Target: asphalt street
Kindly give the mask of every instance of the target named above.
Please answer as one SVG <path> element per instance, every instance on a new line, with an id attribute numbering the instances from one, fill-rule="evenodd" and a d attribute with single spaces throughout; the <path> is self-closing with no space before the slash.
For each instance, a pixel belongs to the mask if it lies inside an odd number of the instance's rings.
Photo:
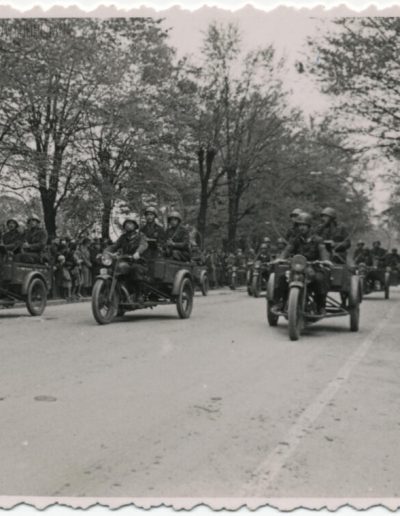
<path id="1" fill-rule="evenodd" d="M 276 328 L 267 327 L 264 298 L 249 298 L 244 291 L 217 291 L 204 298 L 197 295 L 191 319 L 178 320 L 174 306 L 128 314 L 109 326 L 98 326 L 92 317 L 89 303 L 49 306 L 42 318 L 29 317 L 23 308 L 0 311 L 0 495 L 50 496 L 193 497 L 400 497 L 400 408 L 400 341 L 400 291 L 393 288 L 391 300 L 383 301 L 383 294 L 372 295 L 362 303 L 360 333 L 350 333 L 348 317 L 323 321 L 310 327 L 298 342 L 289 341 L 285 320 Z"/>

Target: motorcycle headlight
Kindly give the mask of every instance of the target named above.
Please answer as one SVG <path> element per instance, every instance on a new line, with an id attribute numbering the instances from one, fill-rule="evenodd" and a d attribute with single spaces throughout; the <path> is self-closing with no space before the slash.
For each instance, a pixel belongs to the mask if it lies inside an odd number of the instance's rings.
<path id="1" fill-rule="evenodd" d="M 108 253 L 103 253 L 101 260 L 102 264 L 106 267 L 110 267 L 112 264 L 113 260 L 112 256 Z"/>
<path id="2" fill-rule="evenodd" d="M 307 265 L 307 261 L 305 257 L 301 255 L 295 255 L 292 260 L 292 270 L 296 272 L 300 272 L 304 271 Z"/>

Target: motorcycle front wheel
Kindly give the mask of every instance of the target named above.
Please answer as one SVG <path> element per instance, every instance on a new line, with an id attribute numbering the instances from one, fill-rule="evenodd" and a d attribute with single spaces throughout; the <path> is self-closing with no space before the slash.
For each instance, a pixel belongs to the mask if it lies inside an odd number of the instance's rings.
<path id="1" fill-rule="evenodd" d="M 110 298 L 111 285 L 111 281 L 102 279 L 100 279 L 95 282 L 92 293 L 92 313 L 97 323 L 103 325 L 111 323 L 118 314 L 119 296 L 116 288 Z"/>
<path id="2" fill-rule="evenodd" d="M 288 309 L 288 318 L 289 334 L 290 340 L 295 341 L 299 339 L 301 332 L 303 323 L 302 308 L 302 292 L 300 288 L 296 287 L 292 287 L 289 294 Z"/>

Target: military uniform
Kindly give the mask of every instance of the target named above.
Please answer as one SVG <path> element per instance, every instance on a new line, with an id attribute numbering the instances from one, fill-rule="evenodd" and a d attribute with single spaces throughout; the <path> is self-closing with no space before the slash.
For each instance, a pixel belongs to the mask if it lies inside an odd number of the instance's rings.
<path id="1" fill-rule="evenodd" d="M 45 253 L 47 242 L 47 232 L 43 229 L 39 227 L 34 227 L 27 230 L 23 236 L 23 243 L 27 243 L 30 247 L 27 249 L 22 249 L 22 252 L 16 256 L 16 260 L 26 263 L 41 263 L 47 258 Z"/>
<path id="2" fill-rule="evenodd" d="M 376 247 L 371 249 L 371 254 L 374 266 L 376 266 L 379 268 L 384 267 L 385 262 L 385 258 L 387 254 L 386 250 L 380 247 Z"/>
<path id="3" fill-rule="evenodd" d="M 336 263 L 346 263 L 347 250 L 351 247 L 351 242 L 349 234 L 345 226 L 337 223 L 336 221 L 332 221 L 328 224 L 322 224 L 316 228 L 316 235 L 320 236 L 324 241 L 329 240 L 334 242 L 332 253 L 332 261 Z"/>
<path id="4" fill-rule="evenodd" d="M 358 265 L 362 263 L 366 264 L 367 266 L 371 266 L 372 264 L 372 259 L 370 250 L 366 248 L 362 248 L 360 249 L 356 249 L 354 253 L 353 258 L 355 264 Z"/>
<path id="5" fill-rule="evenodd" d="M 147 238 L 148 247 L 143 256 L 147 259 L 154 259 L 158 256 L 159 252 L 159 247 L 162 246 L 165 240 L 165 232 L 162 226 L 155 222 L 147 223 L 142 227 L 141 232 Z"/>
<path id="6" fill-rule="evenodd" d="M 20 251 L 23 241 L 23 236 L 21 232 L 17 229 L 13 229 L 6 232 L 3 236 L 3 243 L 6 250 L 10 252 L 15 254 Z"/>
<path id="7" fill-rule="evenodd" d="M 394 253 L 392 252 L 388 254 L 387 253 L 385 260 L 385 265 L 394 269 L 396 269 L 399 267 L 400 263 L 400 256 L 398 253 Z"/>
<path id="8" fill-rule="evenodd" d="M 113 253 L 121 250 L 123 254 L 128 255 L 132 255 L 137 252 L 141 255 L 148 247 L 146 239 L 144 235 L 138 231 L 133 232 L 126 232 L 121 235 L 115 243 L 107 247 L 106 250 Z"/>
<path id="9" fill-rule="evenodd" d="M 176 226 L 178 227 L 172 228 L 173 227 L 168 228 L 165 234 L 166 246 L 166 252 L 165 250 L 166 257 L 179 261 L 187 262 L 191 260 L 190 241 L 189 232 L 181 225 Z M 168 244 L 168 241 L 171 241 L 171 245 Z"/>

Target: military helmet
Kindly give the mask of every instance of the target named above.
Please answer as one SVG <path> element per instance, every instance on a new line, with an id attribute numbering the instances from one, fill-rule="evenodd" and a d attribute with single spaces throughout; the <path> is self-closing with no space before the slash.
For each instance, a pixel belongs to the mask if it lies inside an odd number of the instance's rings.
<path id="1" fill-rule="evenodd" d="M 277 241 L 278 244 L 286 244 L 286 240 L 282 237 L 279 237 Z"/>
<path id="2" fill-rule="evenodd" d="M 268 248 L 268 244 L 267 242 L 263 242 L 260 247 L 260 249 L 266 249 Z"/>
<path id="3" fill-rule="evenodd" d="M 302 212 L 303 211 L 299 208 L 295 208 L 295 210 L 294 208 L 290 214 L 290 217 L 298 217 Z"/>
<path id="4" fill-rule="evenodd" d="M 303 212 L 301 213 L 300 213 L 296 220 L 296 224 L 300 225 L 301 224 L 307 225 L 310 226 L 312 225 L 312 217 L 309 213 Z"/>
<path id="5" fill-rule="evenodd" d="M 12 218 L 10 220 L 9 218 L 6 222 L 7 227 L 9 224 L 9 223 L 13 222 L 16 226 L 18 229 L 19 225 L 18 221 Z"/>
<path id="6" fill-rule="evenodd" d="M 267 244 L 271 243 L 271 241 L 269 237 L 264 237 L 263 242 L 263 243 Z"/>
<path id="7" fill-rule="evenodd" d="M 365 242 L 361 240 L 360 239 L 357 243 L 357 246 L 365 245 Z"/>
<path id="8" fill-rule="evenodd" d="M 326 207 L 321 213 L 321 215 L 325 215 L 331 217 L 329 218 L 335 219 L 337 216 L 336 210 L 330 207 Z"/>
<path id="9" fill-rule="evenodd" d="M 27 222 L 28 224 L 31 221 L 35 221 L 39 223 L 40 223 L 40 219 L 34 214 L 32 214 L 28 217 Z"/>
<path id="10" fill-rule="evenodd" d="M 169 213 L 168 217 L 168 221 L 170 221 L 170 219 L 175 218 L 181 222 L 182 222 L 182 218 L 179 212 L 177 211 L 173 211 Z"/>
<path id="11" fill-rule="evenodd" d="M 129 217 L 124 220 L 123 224 L 122 226 L 124 230 L 125 228 L 127 223 L 130 222 L 131 222 L 135 224 L 138 229 L 139 227 L 139 223 L 136 217 Z"/>
<path id="12" fill-rule="evenodd" d="M 149 213 L 153 214 L 156 217 L 158 217 L 158 213 L 156 208 L 152 206 L 147 206 L 144 211 L 144 215 L 147 215 Z"/>

